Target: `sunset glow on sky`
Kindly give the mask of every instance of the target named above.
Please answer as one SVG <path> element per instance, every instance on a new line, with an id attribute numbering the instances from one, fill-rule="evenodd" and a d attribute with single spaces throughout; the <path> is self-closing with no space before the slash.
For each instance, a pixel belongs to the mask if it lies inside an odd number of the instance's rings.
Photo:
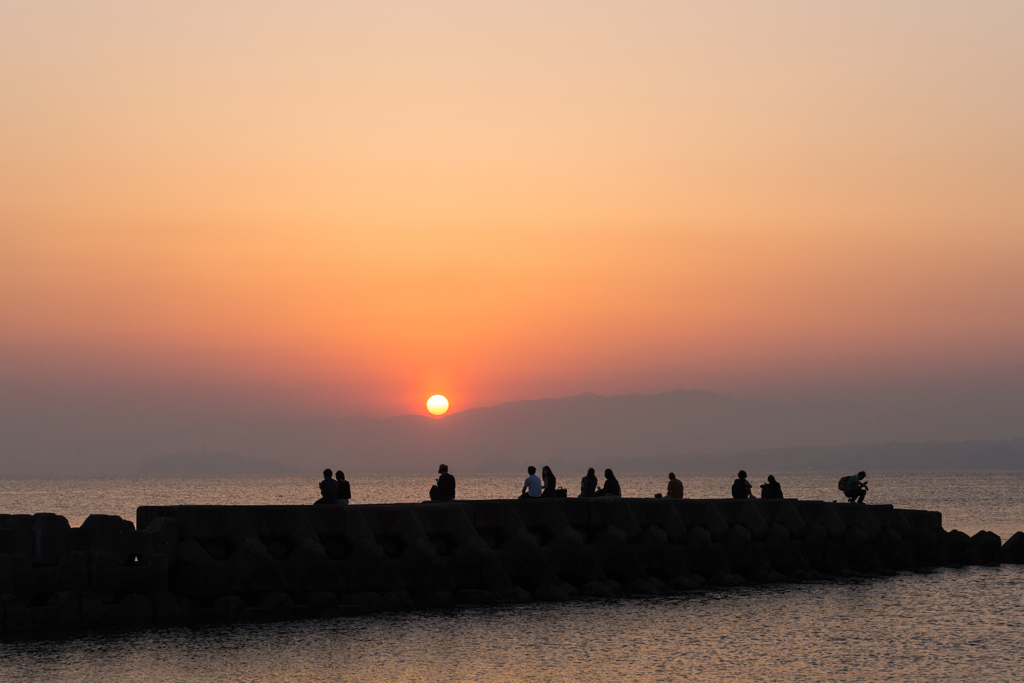
<path id="1" fill-rule="evenodd" d="M 428 396 L 444 393 L 459 410 L 516 399 L 698 388 L 741 395 L 836 399 L 944 381 L 1019 386 L 1024 375 L 1024 6 L 1019 3 L 704 4 L 575 2 L 298 4 L 252 3 L 94 4 L 7 2 L 0 12 L 0 381 L 39 396 L 206 397 L 210 404 L 293 414 L 423 414 Z"/>

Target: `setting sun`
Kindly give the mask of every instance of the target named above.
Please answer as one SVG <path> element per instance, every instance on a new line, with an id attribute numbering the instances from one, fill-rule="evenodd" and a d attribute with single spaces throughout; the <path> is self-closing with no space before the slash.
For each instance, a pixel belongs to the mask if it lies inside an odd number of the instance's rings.
<path id="1" fill-rule="evenodd" d="M 433 395 L 428 399 L 426 404 L 428 410 L 431 414 L 439 416 L 445 413 L 449 407 L 449 401 L 442 395 Z"/>

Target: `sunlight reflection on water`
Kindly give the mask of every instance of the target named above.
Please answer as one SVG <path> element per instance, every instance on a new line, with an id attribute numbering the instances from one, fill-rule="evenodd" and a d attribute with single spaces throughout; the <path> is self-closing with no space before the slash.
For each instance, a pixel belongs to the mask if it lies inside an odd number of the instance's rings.
<path id="1" fill-rule="evenodd" d="M 62 640 L 0 643 L 0 681 L 307 681 L 680 680 L 961 680 L 978 677 L 990 680 L 1022 680 L 1024 641 L 1024 567 L 996 568 L 975 568 L 830 584 L 747 588 L 678 597 L 476 608 L 285 623 L 160 629 L 74 636 Z M 0 480 L 0 513 L 56 511 L 77 526 L 90 513 L 118 514 L 132 520 L 140 504 L 297 504 L 313 502 L 317 491 L 315 477 L 127 477 L 121 478 Z M 871 476 L 870 501 L 943 511 L 945 527 L 974 532 L 985 527 L 1005 537 L 1024 526 L 1024 473 L 882 473 Z M 420 501 L 434 478 L 421 475 L 351 476 L 355 504 Z M 507 498 L 519 493 L 521 474 L 458 475 L 459 498 Z M 776 473 L 789 497 L 835 500 L 835 473 Z M 731 474 L 684 475 L 687 497 L 723 497 L 729 490 Z M 619 477 L 626 495 L 649 496 L 664 489 L 664 476 L 624 473 Z"/>
<path id="2" fill-rule="evenodd" d="M 1024 567 L 974 568 L 829 584 L 748 588 L 678 597 L 476 608 L 272 624 L 246 624 L 192 629 L 177 628 L 74 637 L 65 640 L 0 643 L 0 677 L 6 681 L 111 681 L 158 683 L 166 681 L 484 681 L 537 680 L 549 681 L 772 680 L 812 681 L 961 680 L 975 676 L 990 680 L 1020 680 L 1024 637 Z"/>

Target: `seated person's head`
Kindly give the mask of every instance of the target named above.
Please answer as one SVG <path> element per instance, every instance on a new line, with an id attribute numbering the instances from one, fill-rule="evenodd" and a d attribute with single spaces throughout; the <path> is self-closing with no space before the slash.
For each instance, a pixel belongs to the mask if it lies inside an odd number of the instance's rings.
<path id="1" fill-rule="evenodd" d="M 747 478 L 747 474 L 744 470 L 740 470 L 738 473 L 738 478 L 741 479 L 745 479 Z"/>
<path id="2" fill-rule="evenodd" d="M 536 472 L 536 468 L 532 465 L 528 467 L 528 474 L 533 476 Z"/>
<path id="3" fill-rule="evenodd" d="M 324 480 L 325 479 L 331 479 L 333 474 L 332 472 L 333 471 L 328 468 L 323 471 Z"/>
<path id="4" fill-rule="evenodd" d="M 861 471 L 859 472 L 858 473 L 858 478 L 862 480 L 866 478 L 866 472 L 862 471 Z"/>
<path id="5" fill-rule="evenodd" d="M 589 477 L 593 477 L 595 476 L 595 472 L 594 468 L 588 468 L 587 475 Z"/>
<path id="6" fill-rule="evenodd" d="M 344 471 L 338 470 L 336 474 L 336 477 L 338 481 L 342 481 L 346 478 L 343 472 Z"/>
<path id="7" fill-rule="evenodd" d="M 668 477 L 670 480 L 674 480 L 675 478 L 675 474 L 672 472 L 671 471 L 668 475 Z"/>
<path id="8" fill-rule="evenodd" d="M 612 479 L 614 478 L 614 474 L 612 470 L 612 469 L 609 468 L 604 471 L 604 475 L 606 479 Z"/>
<path id="9" fill-rule="evenodd" d="M 447 473 L 448 471 L 448 466 L 445 464 L 441 464 L 438 469 L 438 473 Z"/>
<path id="10" fill-rule="evenodd" d="M 769 483 L 776 483 L 776 480 L 773 475 L 768 475 L 768 477 L 767 479 Z"/>

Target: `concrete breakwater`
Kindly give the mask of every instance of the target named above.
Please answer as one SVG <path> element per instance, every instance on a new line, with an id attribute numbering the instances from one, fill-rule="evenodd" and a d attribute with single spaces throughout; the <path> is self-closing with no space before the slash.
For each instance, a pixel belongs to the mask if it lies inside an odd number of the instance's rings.
<path id="1" fill-rule="evenodd" d="M 876 576 L 941 566 L 1024 562 L 1024 533 L 1017 532 L 1004 545 L 995 533 L 944 531 L 939 512 L 897 509 L 887 505 L 857 505 L 796 500 L 543 499 L 351 506 L 179 506 L 139 507 L 136 526 L 116 516 L 92 515 L 77 529 L 57 514 L 0 515 L 0 622 L 5 636 L 34 631 L 169 623 L 298 618 L 483 603 L 657 594 L 754 583 L 799 582 L 839 577 Z"/>

